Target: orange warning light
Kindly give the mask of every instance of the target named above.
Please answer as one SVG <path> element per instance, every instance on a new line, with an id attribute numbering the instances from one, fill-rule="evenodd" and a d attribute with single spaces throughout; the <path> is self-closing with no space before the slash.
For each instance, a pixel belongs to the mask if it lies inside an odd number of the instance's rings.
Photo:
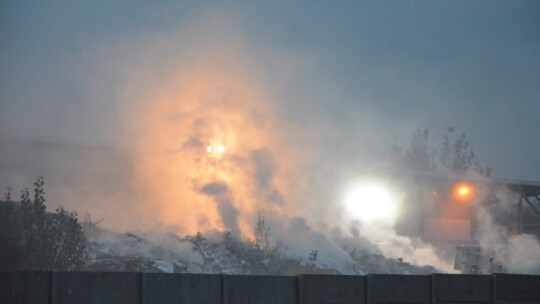
<path id="1" fill-rule="evenodd" d="M 458 194 L 461 196 L 467 196 L 470 192 L 470 188 L 466 186 L 461 186 L 458 190 Z"/>
<path id="2" fill-rule="evenodd" d="M 467 183 L 461 182 L 463 183 L 458 183 L 454 188 L 453 192 L 453 196 L 456 200 L 464 202 L 469 200 L 473 197 L 474 188 L 473 186 Z"/>

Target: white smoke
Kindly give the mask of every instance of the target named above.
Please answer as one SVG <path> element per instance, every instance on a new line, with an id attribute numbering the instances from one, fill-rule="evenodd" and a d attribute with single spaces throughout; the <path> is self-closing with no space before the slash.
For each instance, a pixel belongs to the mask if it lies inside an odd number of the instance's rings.
<path id="1" fill-rule="evenodd" d="M 476 215 L 476 219 L 478 223 L 478 229 L 477 236 L 479 244 L 485 252 L 492 252 L 496 261 L 500 263 L 509 273 L 536 274 L 540 274 L 540 242 L 534 235 L 528 234 L 512 234 L 512 227 L 499 223 L 496 219 L 497 215 L 506 219 L 512 219 L 512 212 L 520 198 L 518 194 L 512 192 L 506 189 L 500 189 L 496 194 L 496 199 L 491 206 L 480 206 L 477 211 Z"/>
<path id="2" fill-rule="evenodd" d="M 453 261 L 448 261 L 442 258 L 431 244 L 427 243 L 419 238 L 412 238 L 400 235 L 391 227 L 362 225 L 358 230 L 361 236 L 370 241 L 385 257 L 393 259 L 400 259 L 413 265 L 422 266 L 430 265 L 441 271 L 451 273 L 456 271 L 453 268 Z"/>

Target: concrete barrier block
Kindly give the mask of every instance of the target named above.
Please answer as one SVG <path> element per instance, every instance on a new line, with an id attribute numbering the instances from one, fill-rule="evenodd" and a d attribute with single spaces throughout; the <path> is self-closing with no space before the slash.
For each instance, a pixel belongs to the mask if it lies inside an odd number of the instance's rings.
<path id="1" fill-rule="evenodd" d="M 86 304 L 95 303 L 136 304 L 140 302 L 140 273 L 115 272 L 60 272 L 58 273 L 53 273 L 52 280 L 52 296 L 53 300 L 52 304 Z"/>
<path id="2" fill-rule="evenodd" d="M 428 275 L 384 275 L 368 275 L 368 303 L 430 303 L 431 299 L 431 277 Z"/>
<path id="3" fill-rule="evenodd" d="M 51 272 L 0 272 L 0 303 L 21 304 L 48 304 L 50 301 L 50 284 Z"/>
<path id="4" fill-rule="evenodd" d="M 494 303 L 540 303 L 540 275 L 523 275 L 501 274 L 496 274 L 494 277 L 495 299 Z"/>
<path id="5" fill-rule="evenodd" d="M 223 304 L 297 304 L 297 277 L 275 276 L 263 276 L 225 275 L 223 278 Z"/>
<path id="6" fill-rule="evenodd" d="M 299 303 L 302 304 L 360 304 L 366 303 L 366 282 L 367 280 L 365 276 L 318 275 L 303 275 L 299 277 Z"/>
<path id="7" fill-rule="evenodd" d="M 492 276 L 486 275 L 463 275 L 441 274 L 436 274 L 432 276 L 432 291 L 433 303 L 462 303 L 466 302 L 479 303 L 492 303 Z"/>
<path id="8" fill-rule="evenodd" d="M 186 304 L 190 303 L 205 304 L 221 304 L 221 275 L 191 274 L 174 274 L 144 273 L 142 279 L 142 304 Z"/>

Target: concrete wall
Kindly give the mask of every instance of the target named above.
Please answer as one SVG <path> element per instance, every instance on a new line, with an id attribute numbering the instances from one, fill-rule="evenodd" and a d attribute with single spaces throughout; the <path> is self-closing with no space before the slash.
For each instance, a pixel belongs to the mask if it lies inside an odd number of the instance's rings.
<path id="1" fill-rule="evenodd" d="M 493 279 L 491 276 L 481 275 L 462 275 L 440 274 L 435 274 L 432 277 L 431 289 L 432 287 L 432 303 L 493 303 Z"/>
<path id="2" fill-rule="evenodd" d="M 223 278 L 223 304 L 273 304 L 277 303 L 282 304 L 297 304 L 297 278 L 290 276 L 252 276 L 230 275 L 225 275 Z"/>
<path id="3" fill-rule="evenodd" d="M 366 284 L 367 278 L 364 276 L 346 276 L 324 275 L 305 275 L 298 278 L 299 289 L 298 298 L 298 304 L 317 304 L 321 303 L 352 304 L 362 304 L 366 303 Z"/>
<path id="4" fill-rule="evenodd" d="M 90 303 L 109 303 L 126 304 L 139 303 L 140 289 L 140 278 L 141 274 L 137 273 L 103 272 L 59 272 L 52 274 L 51 288 L 51 302 L 55 304 Z"/>
<path id="5" fill-rule="evenodd" d="M 413 276 L 405 275 L 370 275 L 368 279 L 367 303 L 430 303 L 431 297 L 431 285 L 430 276 L 426 275 L 417 275 Z"/>
<path id="6" fill-rule="evenodd" d="M 51 273 L 47 272 L 0 272 L 0 303 L 25 304 L 45 304 L 50 303 L 51 283 Z"/>
<path id="7" fill-rule="evenodd" d="M 186 274 L 168 274 L 146 273 L 142 275 L 141 298 L 141 304 L 168 304 L 187 303 L 210 304 L 217 304 L 221 303 L 222 287 L 222 275 Z"/>
<path id="8" fill-rule="evenodd" d="M 436 274 L 429 276 L 405 275 L 336 276 L 330 275 L 270 276 L 135 273 L 75 272 L 0 272 L 0 304 L 7 303 L 51 304 L 74 303 L 82 304 L 93 303 L 167 304 L 171 303 L 224 304 L 311 304 L 418 303 L 540 303 L 540 276 L 499 274 L 494 276 L 480 275 L 460 275 Z"/>
<path id="9" fill-rule="evenodd" d="M 509 275 L 502 274 L 494 276 L 494 284 L 495 288 L 494 293 L 494 297 L 495 303 L 540 303 L 540 276 L 536 275 Z"/>

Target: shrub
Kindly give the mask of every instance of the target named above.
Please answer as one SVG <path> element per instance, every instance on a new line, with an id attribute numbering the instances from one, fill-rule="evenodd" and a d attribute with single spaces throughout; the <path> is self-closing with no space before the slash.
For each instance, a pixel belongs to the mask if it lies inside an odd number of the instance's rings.
<path id="1" fill-rule="evenodd" d="M 0 243 L 2 247 L 0 251 L 0 270 L 78 270 L 85 262 L 86 238 L 78 221 L 76 212 L 69 212 L 60 207 L 53 213 L 46 211 L 45 201 L 44 180 L 39 176 L 34 184 L 33 196 L 31 200 L 28 189 L 22 189 L 20 201 L 12 201 L 10 187 L 6 193 L 3 200 L 0 200 Z"/>

